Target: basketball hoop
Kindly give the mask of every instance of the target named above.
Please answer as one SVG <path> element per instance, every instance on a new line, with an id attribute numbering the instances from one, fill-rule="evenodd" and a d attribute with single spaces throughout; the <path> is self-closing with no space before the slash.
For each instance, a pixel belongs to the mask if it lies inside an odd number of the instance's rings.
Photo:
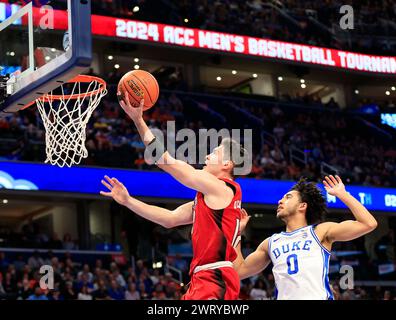
<path id="1" fill-rule="evenodd" d="M 75 164 L 79 164 L 83 158 L 88 158 L 88 152 L 85 146 L 86 136 L 86 127 L 93 112 L 99 104 L 102 98 L 107 94 L 106 83 L 104 80 L 97 77 L 85 75 L 80 75 L 63 84 L 59 88 L 44 95 L 36 101 L 46 132 L 45 138 L 46 142 L 46 163 L 50 163 L 62 167 L 66 166 L 70 167 Z"/>

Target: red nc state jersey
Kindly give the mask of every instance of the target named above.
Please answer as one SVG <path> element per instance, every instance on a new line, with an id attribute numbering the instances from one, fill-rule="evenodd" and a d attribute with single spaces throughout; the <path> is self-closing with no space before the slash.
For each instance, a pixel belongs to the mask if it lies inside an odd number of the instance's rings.
<path id="1" fill-rule="evenodd" d="M 240 237 L 241 204 L 242 194 L 241 189 L 238 183 L 228 179 L 221 179 L 233 190 L 234 196 L 228 207 L 220 210 L 213 210 L 206 205 L 203 194 L 198 191 L 194 201 L 193 212 L 192 244 L 193 258 L 190 267 L 190 274 L 192 275 L 196 267 L 221 261 L 229 261 L 233 262 L 236 258 L 237 254 L 234 248 L 239 244 Z"/>

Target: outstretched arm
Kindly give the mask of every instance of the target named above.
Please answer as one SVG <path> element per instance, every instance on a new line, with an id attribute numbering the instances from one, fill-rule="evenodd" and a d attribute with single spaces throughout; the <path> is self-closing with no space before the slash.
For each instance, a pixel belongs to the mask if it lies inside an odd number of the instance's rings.
<path id="1" fill-rule="evenodd" d="M 241 241 L 236 248 L 237 255 L 237 259 L 233 262 L 234 268 L 238 273 L 241 280 L 248 278 L 259 273 L 263 270 L 269 265 L 270 261 L 268 250 L 268 246 L 269 238 L 267 238 L 259 245 L 255 252 L 251 253 L 245 260 L 241 251 Z M 240 226 L 242 234 L 250 218 L 247 213 L 245 209 L 241 209 L 241 222 Z"/>
<path id="2" fill-rule="evenodd" d="M 193 167 L 185 162 L 175 159 L 166 151 L 159 160 L 157 166 L 173 176 L 177 180 L 185 186 L 200 192 L 201 192 L 210 198 L 207 199 L 211 204 L 215 202 L 219 204 L 219 208 L 212 208 L 217 209 L 223 208 L 231 202 L 233 194 L 232 190 L 225 185 L 225 183 L 206 171 L 201 170 L 197 170 Z M 128 95 L 124 95 L 126 101 L 120 100 L 120 105 L 134 122 L 141 138 L 146 147 L 152 142 L 155 137 L 145 122 L 142 116 L 143 112 L 144 101 L 142 100 L 139 107 L 132 106 L 129 101 Z M 210 197 L 214 197 L 218 201 L 211 201 Z"/>
<path id="3" fill-rule="evenodd" d="M 233 262 L 235 270 L 237 271 L 239 276 L 241 280 L 248 278 L 257 274 L 264 270 L 270 263 L 270 260 L 268 252 L 268 244 L 269 238 L 267 238 L 258 246 L 259 247 L 244 260 L 241 250 L 241 244 L 239 243 L 236 249 L 237 255 L 238 255 L 237 259 Z"/>
<path id="4" fill-rule="evenodd" d="M 323 182 L 326 190 L 329 194 L 337 197 L 350 209 L 356 220 L 349 220 L 339 223 L 327 222 L 320 225 L 325 228 L 324 236 L 326 240 L 331 243 L 337 241 L 349 241 L 360 237 L 374 230 L 377 226 L 377 221 L 369 211 L 356 199 L 345 190 L 345 187 L 340 177 L 326 176 Z"/>
<path id="5" fill-rule="evenodd" d="M 111 178 L 105 176 L 106 181 L 102 179 L 102 184 L 110 191 L 108 192 L 101 191 L 100 194 L 112 198 L 120 204 L 125 206 L 140 216 L 146 219 L 161 225 L 166 228 L 172 228 L 177 226 L 191 224 L 193 221 L 193 212 L 192 214 L 193 201 L 189 202 L 180 206 L 174 210 L 169 210 L 155 206 L 149 205 L 130 196 L 124 185 L 115 178 Z"/>

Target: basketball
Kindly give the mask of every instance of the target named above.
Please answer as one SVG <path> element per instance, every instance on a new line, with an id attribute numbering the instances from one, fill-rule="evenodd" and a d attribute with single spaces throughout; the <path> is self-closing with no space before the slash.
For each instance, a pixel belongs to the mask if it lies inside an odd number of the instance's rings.
<path id="1" fill-rule="evenodd" d="M 140 103 L 141 99 L 144 99 L 144 111 L 150 109 L 156 102 L 159 96 L 159 86 L 157 81 L 154 76 L 150 73 L 146 71 L 142 70 L 134 70 L 127 73 L 123 76 L 119 82 L 118 87 L 118 91 L 120 94 L 118 97 L 119 100 L 124 100 L 124 96 L 128 94 L 131 105 L 138 107 Z"/>

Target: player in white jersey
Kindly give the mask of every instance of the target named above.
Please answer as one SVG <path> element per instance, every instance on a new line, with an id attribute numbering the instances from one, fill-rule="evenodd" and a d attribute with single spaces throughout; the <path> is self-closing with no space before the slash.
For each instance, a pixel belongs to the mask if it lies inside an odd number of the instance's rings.
<path id="1" fill-rule="evenodd" d="M 315 184 L 301 180 L 278 202 L 277 217 L 286 224 L 286 231 L 273 235 L 262 242 L 254 252 L 244 259 L 239 245 L 237 249 L 238 257 L 234 262 L 234 266 L 242 280 L 257 274 L 264 270 L 272 261 L 276 290 L 276 298 L 280 300 L 319 300 L 334 299 L 328 280 L 329 261 L 332 244 L 337 241 L 349 241 L 365 235 L 378 227 L 375 219 L 362 204 L 347 192 L 340 177 L 327 176 L 323 182 L 326 190 L 330 195 L 338 197 L 351 211 L 354 216 L 355 220 L 348 220 L 340 223 L 328 222 L 322 222 L 326 211 L 326 202 L 320 190 Z M 241 223 L 241 233 L 250 218 L 243 209 L 243 217 Z"/>

